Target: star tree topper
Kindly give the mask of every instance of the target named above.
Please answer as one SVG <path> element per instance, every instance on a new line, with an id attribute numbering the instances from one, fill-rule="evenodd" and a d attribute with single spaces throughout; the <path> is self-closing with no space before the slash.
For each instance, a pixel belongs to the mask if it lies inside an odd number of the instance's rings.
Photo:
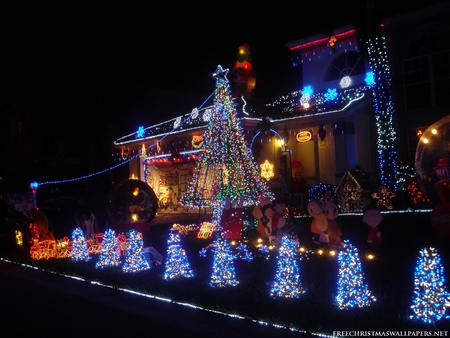
<path id="1" fill-rule="evenodd" d="M 217 82 L 228 82 L 227 75 L 229 71 L 229 69 L 226 69 L 224 70 L 221 65 L 218 65 L 216 71 L 210 75 L 211 77 L 216 78 Z"/>

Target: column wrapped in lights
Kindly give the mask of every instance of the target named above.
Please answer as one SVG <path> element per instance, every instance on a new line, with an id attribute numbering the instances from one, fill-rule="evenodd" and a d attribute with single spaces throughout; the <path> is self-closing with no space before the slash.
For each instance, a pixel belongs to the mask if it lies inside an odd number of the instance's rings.
<path id="1" fill-rule="evenodd" d="M 187 209 L 208 207 L 212 208 L 214 214 L 212 220 L 217 227 L 223 210 L 223 202 L 227 197 L 236 201 L 242 198 L 244 206 L 256 205 L 261 196 L 273 197 L 266 183 L 260 176 L 258 168 L 253 161 L 253 157 L 244 137 L 244 133 L 237 118 L 236 109 L 230 94 L 230 86 L 226 76 L 228 71 L 219 66 L 212 76 L 216 78 L 216 87 L 212 114 L 207 128 L 203 136 L 201 152 L 196 163 L 191 180 L 188 185 L 185 193 L 180 197 L 180 204 Z"/>
<path id="2" fill-rule="evenodd" d="M 393 124 L 394 105 L 391 93 L 391 83 L 390 68 L 388 63 L 386 42 L 384 36 L 378 36 L 373 38 L 368 39 L 366 43 L 368 52 L 370 66 L 374 75 L 375 84 L 373 90 L 375 114 L 378 138 L 377 143 L 380 167 L 380 176 L 381 184 L 387 187 L 392 191 L 397 191 L 397 156 L 394 143 L 396 138 L 396 134 Z"/>
<path id="3" fill-rule="evenodd" d="M 440 256 L 434 247 L 421 249 L 418 257 L 414 274 L 414 295 L 411 307 L 413 313 L 409 319 L 423 322 L 429 324 L 433 324 L 437 321 L 443 318 L 449 318 L 449 315 L 445 313 L 450 306 L 450 295 L 446 290 L 445 285 L 444 270 Z"/>

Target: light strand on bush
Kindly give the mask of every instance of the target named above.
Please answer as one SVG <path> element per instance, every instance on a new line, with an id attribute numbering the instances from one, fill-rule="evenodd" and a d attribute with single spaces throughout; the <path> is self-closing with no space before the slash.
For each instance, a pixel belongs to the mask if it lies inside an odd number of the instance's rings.
<path id="1" fill-rule="evenodd" d="M 209 285 L 212 287 L 216 287 L 235 286 L 239 284 L 239 282 L 236 278 L 235 273 L 234 259 L 237 257 L 233 253 L 230 246 L 227 241 L 223 239 L 221 235 L 218 234 L 213 246 L 214 257 L 212 271 L 210 280 Z"/>

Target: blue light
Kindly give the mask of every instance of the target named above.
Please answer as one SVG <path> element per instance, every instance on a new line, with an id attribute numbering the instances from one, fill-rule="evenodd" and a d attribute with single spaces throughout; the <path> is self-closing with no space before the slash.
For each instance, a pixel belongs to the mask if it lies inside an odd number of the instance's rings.
<path id="1" fill-rule="evenodd" d="M 330 89 L 330 87 L 324 95 L 325 99 L 325 101 L 331 101 L 336 99 L 338 95 L 335 88 L 334 89 Z"/>
<path id="2" fill-rule="evenodd" d="M 137 129 L 136 136 L 137 138 L 141 138 L 144 137 L 145 131 L 144 132 L 144 128 L 143 126 L 139 126 L 138 131 Z"/>
<path id="3" fill-rule="evenodd" d="M 302 91 L 303 95 L 307 95 L 312 96 L 313 94 L 313 90 L 312 86 L 305 86 Z"/>
<path id="4" fill-rule="evenodd" d="M 375 84 L 374 73 L 372 72 L 367 72 L 366 74 L 365 81 L 368 86 L 374 85 Z"/>

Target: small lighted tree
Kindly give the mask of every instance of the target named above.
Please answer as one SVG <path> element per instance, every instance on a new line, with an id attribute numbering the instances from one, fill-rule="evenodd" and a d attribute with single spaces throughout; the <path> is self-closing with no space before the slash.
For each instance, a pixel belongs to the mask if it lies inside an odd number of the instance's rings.
<path id="1" fill-rule="evenodd" d="M 98 262 L 96 264 L 96 268 L 112 267 L 120 265 L 121 261 L 119 253 L 119 245 L 117 241 L 115 231 L 109 228 L 105 233 L 103 239 L 102 247 Z"/>
<path id="2" fill-rule="evenodd" d="M 337 295 L 335 299 L 340 310 L 341 309 L 347 309 L 357 307 L 364 307 L 369 305 L 377 299 L 369 292 L 367 284 L 364 283 L 364 275 L 362 271 L 361 264 L 357 248 L 352 245 L 347 241 L 344 244 L 344 249 L 340 251 L 338 256 L 339 272 L 338 271 Z"/>
<path id="3" fill-rule="evenodd" d="M 172 229 L 169 235 L 167 251 L 167 258 L 165 262 L 165 268 L 164 279 L 167 280 L 175 278 L 184 277 L 189 278 L 194 276 L 193 270 L 190 267 L 189 261 L 185 251 L 181 245 L 180 234 L 177 229 Z"/>
<path id="4" fill-rule="evenodd" d="M 84 234 L 81 228 L 76 228 L 72 233 L 72 250 L 70 256 L 72 261 L 88 261 L 92 258 L 91 257 L 88 252 L 88 249 L 86 240 L 84 236 Z"/>
<path id="5" fill-rule="evenodd" d="M 298 261 L 298 241 L 293 237 L 288 235 L 284 235 L 281 240 L 281 246 L 278 253 L 277 260 L 277 268 L 274 280 L 270 292 L 270 297 L 285 298 L 297 298 L 305 292 L 301 285 Z"/>
<path id="6" fill-rule="evenodd" d="M 142 234 L 134 230 L 130 230 L 129 235 L 129 247 L 125 255 L 125 261 L 121 269 L 125 272 L 137 272 L 150 269 L 150 266 L 147 260 L 143 251 L 143 245 Z"/>
<path id="7" fill-rule="evenodd" d="M 413 313 L 409 319 L 420 321 L 429 324 L 433 324 L 443 318 L 450 318 L 446 314 L 447 308 L 450 307 L 450 294 L 446 291 L 445 286 L 444 269 L 442 265 L 440 256 L 435 248 L 430 247 L 421 250 L 417 259 L 416 268 L 414 274 L 414 294 L 411 307 Z"/>
<path id="8" fill-rule="evenodd" d="M 238 282 L 235 275 L 235 269 L 234 262 L 235 256 L 232 251 L 230 246 L 227 241 L 223 239 L 221 235 L 217 235 L 217 238 L 215 242 L 212 250 L 214 253 L 214 258 L 211 277 L 209 285 L 213 287 L 235 286 L 239 284 L 239 280 Z"/>

